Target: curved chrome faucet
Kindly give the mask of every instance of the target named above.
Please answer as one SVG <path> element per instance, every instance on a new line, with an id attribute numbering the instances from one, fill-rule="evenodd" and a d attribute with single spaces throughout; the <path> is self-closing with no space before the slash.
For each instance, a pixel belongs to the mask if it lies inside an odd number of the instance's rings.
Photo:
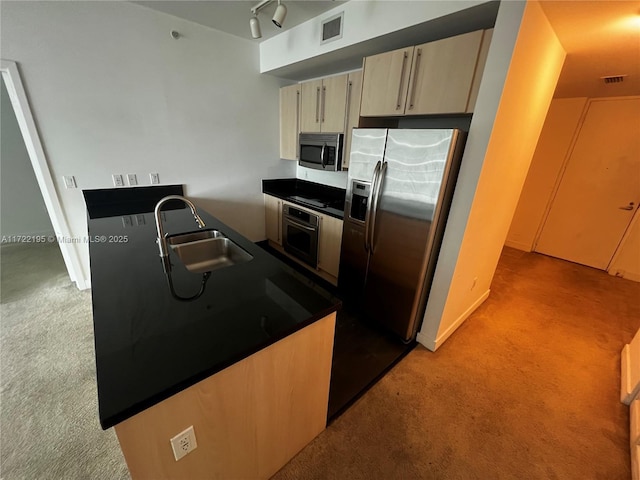
<path id="1" fill-rule="evenodd" d="M 167 244 L 161 221 L 161 207 L 167 202 L 173 200 L 179 200 L 188 205 L 199 228 L 204 228 L 205 224 L 204 222 L 197 212 L 194 204 L 185 197 L 177 195 L 170 195 L 163 198 L 156 204 L 155 211 L 156 226 L 158 235 L 157 242 L 159 246 L 160 257 L 168 257 L 168 251 Z"/>

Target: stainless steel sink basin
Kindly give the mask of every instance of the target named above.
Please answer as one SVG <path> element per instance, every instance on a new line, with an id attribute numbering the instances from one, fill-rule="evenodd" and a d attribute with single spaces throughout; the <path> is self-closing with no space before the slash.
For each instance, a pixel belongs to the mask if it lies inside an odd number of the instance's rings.
<path id="1" fill-rule="evenodd" d="M 178 234 L 167 237 L 167 242 L 190 272 L 202 273 L 248 262 L 254 257 L 217 230 L 203 230 L 184 234 Z"/>
<path id="2" fill-rule="evenodd" d="M 185 243 L 201 240 L 213 238 L 226 238 L 220 231 L 213 229 L 204 229 L 187 233 L 175 234 L 167 236 L 167 243 L 172 246 Z"/>

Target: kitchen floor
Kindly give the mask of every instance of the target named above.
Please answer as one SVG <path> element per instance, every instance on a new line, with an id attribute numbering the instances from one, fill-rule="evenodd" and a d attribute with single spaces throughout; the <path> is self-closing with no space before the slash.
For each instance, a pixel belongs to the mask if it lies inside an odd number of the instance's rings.
<path id="1" fill-rule="evenodd" d="M 415 347 L 415 342 L 406 344 L 369 322 L 355 311 L 348 299 L 343 296 L 335 286 L 314 275 L 305 268 L 266 245 L 262 245 L 267 251 L 338 297 L 343 301 L 343 308 L 338 311 L 337 318 L 329 397 L 328 416 L 329 422 L 334 420 L 373 385 L 393 366 Z"/>

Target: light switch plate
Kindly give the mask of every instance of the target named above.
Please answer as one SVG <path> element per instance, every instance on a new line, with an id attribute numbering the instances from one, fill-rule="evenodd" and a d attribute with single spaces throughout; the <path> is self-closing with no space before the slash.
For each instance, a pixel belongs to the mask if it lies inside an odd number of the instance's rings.
<path id="1" fill-rule="evenodd" d="M 77 188 L 77 187 L 74 176 L 63 176 L 64 181 L 66 189 L 70 189 Z"/>
<path id="2" fill-rule="evenodd" d="M 160 184 L 159 175 L 158 173 L 149 173 L 151 185 L 152 184 Z"/>
<path id="3" fill-rule="evenodd" d="M 170 439 L 170 441 L 176 462 L 189 453 L 197 448 L 197 444 L 193 427 L 192 425 L 185 430 Z"/>

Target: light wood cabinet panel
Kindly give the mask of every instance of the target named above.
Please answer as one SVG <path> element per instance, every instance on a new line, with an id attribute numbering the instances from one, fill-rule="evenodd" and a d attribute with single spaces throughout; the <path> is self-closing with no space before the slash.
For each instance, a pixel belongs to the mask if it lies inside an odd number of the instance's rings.
<path id="1" fill-rule="evenodd" d="M 343 155 L 342 166 L 343 169 L 347 169 L 349 165 L 349 161 L 353 128 L 359 127 L 358 125 L 360 114 L 360 107 L 362 88 L 362 71 L 356 71 L 358 72 L 353 72 L 348 75 L 347 92 L 347 115 L 345 133 L 345 146 Z"/>
<path id="2" fill-rule="evenodd" d="M 329 133 L 342 133 L 345 129 L 347 90 L 347 85 L 348 75 L 339 75 L 322 79 L 321 106 L 321 131 Z"/>
<path id="3" fill-rule="evenodd" d="M 475 70 L 473 82 L 466 111 L 468 113 L 473 113 L 478 94 L 490 45 L 493 33 L 493 29 L 489 29 L 484 31 Z"/>
<path id="4" fill-rule="evenodd" d="M 306 133 L 318 132 L 337 133 L 343 132 L 345 128 L 347 82 L 348 75 L 338 75 L 308 82 L 301 83 L 301 110 L 300 131 Z"/>
<path id="5" fill-rule="evenodd" d="M 300 84 L 301 92 L 301 98 L 300 111 L 301 115 L 300 122 L 300 132 L 321 132 L 321 111 L 322 89 L 323 85 L 321 79 Z"/>
<path id="6" fill-rule="evenodd" d="M 282 244 L 281 220 L 282 210 L 282 200 L 279 199 L 270 195 L 264 195 L 265 211 L 265 222 L 266 238 L 280 245 Z"/>
<path id="7" fill-rule="evenodd" d="M 318 244 L 318 267 L 334 277 L 338 278 L 339 269 L 341 245 L 343 226 L 343 221 L 326 215 L 321 215 L 320 236 Z"/>
<path id="8" fill-rule="evenodd" d="M 364 116 L 381 116 L 404 115 L 406 98 L 408 87 L 414 47 L 410 47 L 367 57 L 364 61 L 362 96 L 360 114 Z"/>
<path id="9" fill-rule="evenodd" d="M 332 314 L 258 352 L 115 426 L 115 430 L 132 479 L 179 479 L 198 478 L 221 479 L 268 479 L 315 437 L 325 429 L 328 406 L 328 397 L 336 313 Z M 179 461 L 175 462 L 169 439 L 192 424 L 198 447 Z"/>
<path id="10" fill-rule="evenodd" d="M 423 114 L 462 113 L 466 112 L 482 38 L 484 32 L 481 30 L 415 46 L 406 113 L 412 115 Z"/>
<path id="11" fill-rule="evenodd" d="M 300 111 L 300 86 L 298 84 L 285 87 L 281 87 L 280 92 L 279 110 L 280 118 L 280 159 L 298 160 L 298 139 Z"/>

